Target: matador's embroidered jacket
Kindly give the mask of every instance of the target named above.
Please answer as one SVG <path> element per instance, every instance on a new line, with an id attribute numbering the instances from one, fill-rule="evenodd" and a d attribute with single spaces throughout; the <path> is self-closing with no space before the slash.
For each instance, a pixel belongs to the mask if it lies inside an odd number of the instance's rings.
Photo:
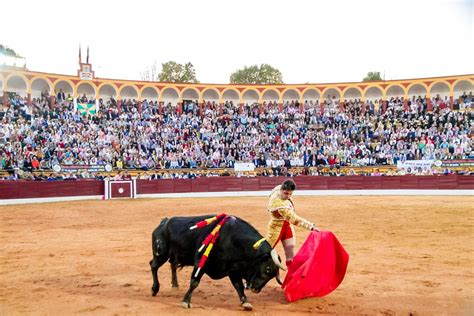
<path id="1" fill-rule="evenodd" d="M 268 225 L 268 230 L 266 238 L 272 247 L 275 247 L 279 239 L 284 222 L 287 221 L 292 224 L 303 228 L 310 229 L 314 224 L 299 216 L 295 212 L 293 203 L 291 199 L 292 198 L 285 200 L 280 197 L 280 191 L 281 185 L 279 185 L 273 189 L 270 196 L 268 204 L 267 209 L 270 214 L 271 219 Z M 294 237 L 294 233 L 292 225 L 289 226 L 291 227 Z"/>

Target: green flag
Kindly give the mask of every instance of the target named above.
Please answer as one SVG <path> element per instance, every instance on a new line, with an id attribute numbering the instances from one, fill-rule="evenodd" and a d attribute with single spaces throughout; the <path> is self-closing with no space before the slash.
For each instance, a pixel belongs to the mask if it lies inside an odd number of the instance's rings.
<path id="1" fill-rule="evenodd" d="M 83 115 L 95 115 L 96 113 L 96 105 L 93 103 L 78 103 L 77 106 L 77 111 Z"/>

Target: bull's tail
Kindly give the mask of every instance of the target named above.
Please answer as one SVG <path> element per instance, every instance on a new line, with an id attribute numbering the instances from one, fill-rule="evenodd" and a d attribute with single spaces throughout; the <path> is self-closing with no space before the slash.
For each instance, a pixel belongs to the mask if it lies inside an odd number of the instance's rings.
<path id="1" fill-rule="evenodd" d="M 169 220 L 170 219 L 166 217 L 161 220 L 161 221 L 157 228 L 153 231 L 152 236 L 152 246 L 153 256 L 159 256 L 164 254 L 164 251 L 166 247 L 165 242 L 163 238 L 163 235 L 165 231 L 165 227 Z"/>
<path id="2" fill-rule="evenodd" d="M 153 280 L 153 284 L 151 292 L 154 297 L 159 291 L 160 286 L 157 273 L 159 268 L 168 260 L 168 252 L 165 238 L 164 237 L 164 233 L 166 229 L 166 225 L 169 219 L 167 218 L 163 218 L 158 227 L 153 231 L 152 236 L 152 246 L 153 258 L 150 262 L 150 264 Z"/>

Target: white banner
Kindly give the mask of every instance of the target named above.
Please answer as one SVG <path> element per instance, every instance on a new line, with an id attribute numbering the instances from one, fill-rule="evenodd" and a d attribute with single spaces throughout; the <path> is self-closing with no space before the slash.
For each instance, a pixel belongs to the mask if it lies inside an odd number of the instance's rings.
<path id="1" fill-rule="evenodd" d="M 416 172 L 421 171 L 431 170 L 434 162 L 433 160 L 409 160 L 404 162 L 398 161 L 397 164 L 397 169 L 402 169 L 406 171 L 408 173 L 412 173 Z"/>
<path id="2" fill-rule="evenodd" d="M 237 171 L 254 171 L 255 169 L 255 165 L 252 163 L 248 163 L 236 162 L 234 165 L 234 170 Z"/>

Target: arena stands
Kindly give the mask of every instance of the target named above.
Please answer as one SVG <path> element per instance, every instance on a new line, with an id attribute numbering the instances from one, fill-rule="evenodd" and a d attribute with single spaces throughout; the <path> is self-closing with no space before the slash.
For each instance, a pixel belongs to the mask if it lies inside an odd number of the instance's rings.
<path id="1" fill-rule="evenodd" d="M 280 105 L 275 102 L 246 104 L 240 109 L 231 102 L 226 102 L 221 109 L 215 101 L 204 101 L 201 108 L 196 101 L 186 102 L 180 112 L 177 105 L 169 102 L 161 107 L 156 101 L 124 99 L 119 103 L 113 98 L 98 100 L 98 112 L 94 115 L 82 115 L 75 111 L 74 101 L 70 94 L 62 96 L 58 91 L 56 102 L 52 106 L 47 90 L 29 104 L 28 98 L 9 92 L 7 103 L 0 106 L 0 166 L 4 179 L 28 179 L 43 180 L 85 178 L 103 178 L 106 173 L 53 173 L 53 165 L 111 165 L 116 170 L 129 170 L 144 178 L 179 177 L 193 177 L 219 175 L 233 169 L 235 162 L 253 162 L 261 175 L 273 175 L 290 176 L 298 174 L 323 174 L 338 175 L 354 173 L 353 167 L 378 167 L 395 166 L 398 161 L 415 160 L 451 160 L 472 159 L 473 99 L 472 93 L 463 93 L 450 108 L 448 98 L 415 96 L 406 102 L 400 97 L 391 97 L 386 101 L 385 112 L 380 100 L 345 99 L 342 103 L 333 96 L 325 99 L 323 108 L 318 102 L 288 100 Z M 95 104 L 95 100 L 84 95 L 77 98 L 76 102 Z M 376 171 L 362 174 L 378 175 Z M 427 110 L 429 101 L 433 110 Z"/>

